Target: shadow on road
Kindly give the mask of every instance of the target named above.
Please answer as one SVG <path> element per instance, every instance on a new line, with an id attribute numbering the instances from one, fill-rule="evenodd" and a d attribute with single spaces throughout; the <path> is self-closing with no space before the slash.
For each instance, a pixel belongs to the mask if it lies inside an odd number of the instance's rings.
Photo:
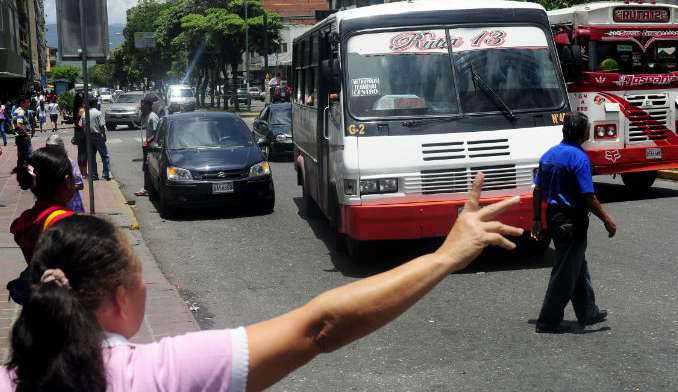
<path id="1" fill-rule="evenodd" d="M 250 203 L 229 205 L 219 208 L 176 208 L 170 216 L 162 218 L 163 220 L 180 222 L 183 221 L 204 221 L 242 218 L 265 215 L 269 213 L 263 213 L 257 204 Z M 160 207 L 157 201 L 151 203 L 159 214 Z"/>
<path id="2" fill-rule="evenodd" d="M 359 265 L 351 261 L 347 254 L 336 250 L 336 239 L 334 231 L 330 227 L 328 220 L 324 217 L 312 218 L 307 217 L 303 211 L 303 197 L 296 197 L 292 200 L 298 206 L 299 216 L 307 222 L 317 238 L 324 242 L 329 252 L 334 268 L 325 272 L 340 272 L 346 276 L 357 278 L 363 278 L 389 270 L 419 256 L 433 252 L 442 244 L 444 238 L 430 238 L 411 240 L 370 241 L 366 250 L 370 256 L 366 259 L 371 260 Z M 551 248 L 543 254 L 530 256 L 522 255 L 496 247 L 486 249 L 473 263 L 459 273 L 493 272 L 520 269 L 552 268 L 555 258 L 555 253 Z"/>
<path id="3" fill-rule="evenodd" d="M 678 190 L 662 186 L 662 182 L 658 181 L 645 193 L 641 194 L 635 193 L 622 184 L 595 182 L 594 184 L 596 196 L 601 204 L 641 200 L 646 200 L 678 197 Z"/>

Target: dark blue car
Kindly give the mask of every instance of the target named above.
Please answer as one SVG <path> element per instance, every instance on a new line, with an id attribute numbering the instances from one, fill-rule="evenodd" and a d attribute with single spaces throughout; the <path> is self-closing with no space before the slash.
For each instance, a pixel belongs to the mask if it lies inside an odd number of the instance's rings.
<path id="1" fill-rule="evenodd" d="M 220 206 L 236 203 L 253 203 L 261 210 L 267 213 L 273 210 L 275 202 L 275 193 L 270 166 L 255 138 L 241 118 L 231 113 L 218 113 L 193 112 L 165 116 L 158 125 L 157 143 L 152 143 L 147 147 L 148 157 L 146 173 L 149 177 L 149 197 L 159 203 L 161 216 L 170 216 L 176 206 L 186 207 L 195 206 Z"/>
<path id="2" fill-rule="evenodd" d="M 272 160 L 277 156 L 285 154 L 291 156 L 293 152 L 291 116 L 291 103 L 278 103 L 269 105 L 265 108 L 253 122 L 253 130 L 256 135 L 265 139 L 262 144 L 262 149 L 266 157 Z"/>

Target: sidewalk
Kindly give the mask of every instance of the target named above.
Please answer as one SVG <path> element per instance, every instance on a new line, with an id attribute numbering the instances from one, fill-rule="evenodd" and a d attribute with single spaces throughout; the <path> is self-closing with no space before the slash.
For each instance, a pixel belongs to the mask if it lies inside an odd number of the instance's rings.
<path id="1" fill-rule="evenodd" d="M 146 343 L 156 341 L 164 337 L 199 330 L 198 324 L 174 287 L 170 285 L 160 271 L 151 253 L 144 243 L 138 228 L 138 223 L 132 211 L 124 199 L 115 180 L 109 181 L 102 180 L 94 182 L 95 210 L 97 214 L 105 214 L 126 233 L 143 266 L 143 277 L 147 284 L 146 314 L 140 330 L 131 342 Z M 8 293 L 5 288 L 6 282 L 17 277 L 26 265 L 21 252 L 9 231 L 10 223 L 25 210 L 31 208 L 34 203 L 34 197 L 30 190 L 22 191 L 11 172 L 16 164 L 16 147 L 12 136 L 8 134 L 8 146 L 3 147 L 3 153 L 0 157 L 0 363 L 4 363 L 9 355 L 9 334 L 13 323 L 19 315 L 21 307 L 13 302 L 7 302 Z M 33 139 L 33 149 L 43 147 L 46 139 L 52 132 L 36 133 Z M 70 157 L 76 158 L 76 146 L 70 144 L 70 133 L 58 132 L 64 140 Z M 89 200 L 88 185 L 86 181 L 84 190 L 80 192 L 86 209 L 89 213 Z M 98 162 L 100 174 L 102 164 Z"/>

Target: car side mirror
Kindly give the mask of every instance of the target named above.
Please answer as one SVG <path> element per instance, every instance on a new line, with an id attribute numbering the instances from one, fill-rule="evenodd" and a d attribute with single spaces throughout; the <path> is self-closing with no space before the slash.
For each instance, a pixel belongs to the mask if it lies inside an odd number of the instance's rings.
<path id="1" fill-rule="evenodd" d="M 149 143 L 148 144 L 146 147 L 147 152 L 161 152 L 162 150 L 162 148 L 157 142 L 153 141 Z"/>

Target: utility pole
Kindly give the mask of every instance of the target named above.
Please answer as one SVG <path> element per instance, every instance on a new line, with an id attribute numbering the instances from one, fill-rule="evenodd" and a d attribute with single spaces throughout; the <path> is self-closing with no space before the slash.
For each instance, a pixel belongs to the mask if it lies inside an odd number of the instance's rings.
<path id="1" fill-rule="evenodd" d="M 265 11 L 263 16 L 264 32 L 264 57 L 265 73 L 267 79 L 269 75 L 268 52 L 268 31 L 267 14 Z"/>
<path id="2" fill-rule="evenodd" d="M 247 110 L 250 111 L 251 109 L 251 102 L 249 92 L 250 85 L 249 84 L 250 77 L 249 76 L 250 55 L 249 50 L 248 27 L 248 15 L 247 11 L 248 7 L 248 0 L 244 0 L 245 8 L 245 33 L 246 55 L 246 79 L 247 101 Z M 237 92 L 236 94 L 236 100 L 237 98 Z"/>
<path id="3" fill-rule="evenodd" d="M 86 149 L 87 153 L 88 171 L 89 191 L 90 215 L 95 213 L 94 193 L 92 177 L 92 173 L 94 173 L 94 166 L 96 162 L 92 160 L 92 150 L 90 130 L 90 116 L 89 93 L 88 79 L 87 58 L 87 46 L 85 18 L 85 0 L 79 0 L 80 23 L 81 43 L 82 70 L 83 74 L 83 86 L 84 84 L 83 98 L 85 105 L 85 125 L 82 130 L 85 134 L 87 147 Z"/>

